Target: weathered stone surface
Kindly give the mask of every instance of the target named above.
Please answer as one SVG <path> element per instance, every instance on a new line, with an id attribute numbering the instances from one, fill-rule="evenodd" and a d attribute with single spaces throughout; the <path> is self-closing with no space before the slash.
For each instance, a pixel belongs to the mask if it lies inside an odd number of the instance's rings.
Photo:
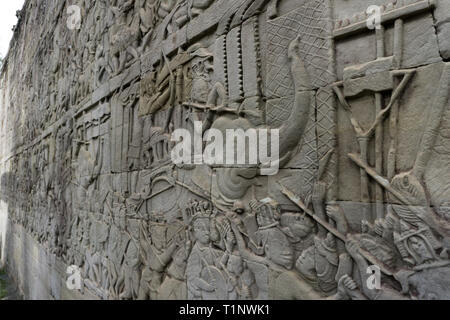
<path id="1" fill-rule="evenodd" d="M 82 1 L 71 8 L 65 0 L 27 0 L 1 72 L 0 105 L 0 257 L 25 299 L 94 299 L 115 300 L 150 299 L 241 300 L 276 299 L 450 299 L 450 170 L 450 70 L 449 5 L 447 0 L 372 0 L 376 16 L 369 12 L 367 0 L 205 0 L 201 1 L 133 0 Z M 246 133 L 244 146 L 230 146 L 232 158 L 257 159 L 251 163 L 210 163 L 197 153 L 180 164 L 174 155 L 182 145 L 175 140 L 177 133 L 186 132 L 184 152 L 212 147 L 201 140 L 211 134 L 216 143 L 230 131 Z M 379 266 L 385 280 L 377 291 L 369 289 L 367 267 Z M 265 159 L 258 148 L 277 153 L 275 171 L 267 171 L 270 160 Z M 369 29 L 367 20 L 375 17 L 379 28 Z M 69 13 L 79 8 L 81 21 Z M 268 131 L 273 140 L 263 142 Z"/>
<path id="2" fill-rule="evenodd" d="M 450 59 L 450 35 L 449 37 L 450 31 L 450 21 L 446 22 L 443 22 L 437 23 L 437 34 L 439 43 L 440 51 L 441 54 L 444 59 Z"/>

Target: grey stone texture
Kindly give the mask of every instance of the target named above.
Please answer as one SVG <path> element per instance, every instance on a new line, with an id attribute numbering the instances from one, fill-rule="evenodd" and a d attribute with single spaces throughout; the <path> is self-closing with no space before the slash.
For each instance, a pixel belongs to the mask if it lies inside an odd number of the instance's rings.
<path id="1" fill-rule="evenodd" d="M 450 299 L 450 1 L 444 0 L 104 0 L 94 1 L 26 0 L 0 74 L 0 259 L 25 299 L 191 300 L 322 299 L 335 300 Z M 171 156 L 176 144 L 171 138 L 176 128 L 196 132 L 195 121 L 222 134 L 229 129 L 253 129 L 258 133 L 279 128 L 280 169 L 276 175 L 265 176 L 263 160 L 252 166 L 176 164 Z M 369 29 L 367 21 L 376 17 L 378 28 Z M 238 151 L 250 156 L 249 149 Z"/>

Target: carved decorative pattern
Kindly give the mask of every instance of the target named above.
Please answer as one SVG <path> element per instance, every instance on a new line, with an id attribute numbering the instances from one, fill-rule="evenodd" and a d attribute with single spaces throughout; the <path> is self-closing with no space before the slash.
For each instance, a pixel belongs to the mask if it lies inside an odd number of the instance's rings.
<path id="1" fill-rule="evenodd" d="M 290 42 L 299 35 L 301 40 L 300 51 L 300 55 L 305 61 L 308 70 L 312 78 L 312 83 L 314 87 L 320 87 L 325 86 L 333 81 L 334 77 L 329 69 L 330 59 L 330 55 L 329 36 L 330 32 L 328 23 L 329 19 L 329 11 L 324 1 L 318 0 L 306 1 L 299 9 L 268 22 L 267 35 L 268 46 L 267 50 L 267 65 L 266 94 L 270 97 L 277 98 L 292 95 L 294 90 L 292 79 L 287 61 L 287 48 Z"/>

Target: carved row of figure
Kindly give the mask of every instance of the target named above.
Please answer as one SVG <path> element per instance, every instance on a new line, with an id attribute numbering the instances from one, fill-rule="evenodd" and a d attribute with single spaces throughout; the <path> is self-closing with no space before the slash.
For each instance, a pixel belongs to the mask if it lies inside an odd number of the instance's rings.
<path id="1" fill-rule="evenodd" d="M 36 45 L 39 49 L 33 62 L 20 73 L 27 75 L 20 82 L 23 87 L 24 95 L 17 98 L 16 104 L 29 106 L 27 114 L 16 113 L 17 122 L 25 122 L 23 136 L 28 141 L 34 140 L 46 129 L 43 125 L 55 122 L 71 108 L 81 105 L 91 93 L 111 78 L 118 75 L 135 62 L 149 46 L 152 41 L 161 41 L 169 34 L 180 28 L 212 4 L 211 0 L 192 1 L 154 0 L 104 0 L 100 1 L 78 1 L 75 5 L 80 6 L 81 21 L 79 30 L 71 30 L 60 23 L 53 32 L 44 31 Z M 66 11 L 68 4 L 55 2 L 47 13 L 43 14 L 46 20 L 59 19 Z M 165 30 L 159 32 L 164 37 L 157 40 L 156 28 L 163 20 L 167 21 Z M 33 16 L 33 20 L 24 25 L 29 28 L 34 25 L 38 25 L 38 17 Z M 24 9 L 24 13 L 28 18 L 32 16 L 32 11 Z M 24 37 L 25 31 L 16 36 Z M 19 77 L 18 73 L 12 77 Z M 31 106 L 40 106 L 32 109 Z"/>
<path id="2" fill-rule="evenodd" d="M 359 138 L 361 155 L 350 154 L 350 158 L 361 170 L 362 187 L 368 187 L 369 176 L 383 188 L 389 202 L 385 215 L 369 223 L 365 213 L 366 199 L 355 205 L 361 212 L 355 221 L 342 203 L 327 202 L 330 185 L 321 180 L 327 158 L 338 152 L 331 147 L 321 161 L 310 160 L 307 170 L 290 169 L 307 134 L 310 114 L 317 120 L 320 100 L 317 89 L 317 61 L 310 61 L 310 39 L 327 38 L 321 32 L 308 34 L 315 21 L 297 27 L 306 38 L 300 38 L 289 13 L 280 20 L 267 22 L 266 27 L 278 27 L 275 39 L 260 41 L 259 20 L 250 18 L 269 1 L 243 1 L 238 13 L 224 13 L 215 38 L 184 46 L 166 56 L 164 51 L 146 75 L 136 76 L 90 106 L 90 94 L 114 77 L 120 80 L 145 51 L 165 38 L 183 27 L 212 4 L 211 0 L 103 0 L 79 2 L 84 20 L 79 31 L 59 27 L 47 33 L 23 82 L 24 96 L 15 94 L 10 108 L 22 108 L 11 117 L 14 146 L 28 147 L 10 161 L 11 171 L 3 176 L 2 189 L 12 222 L 23 227 L 40 244 L 64 263 L 83 267 L 83 289 L 104 299 L 354 299 L 447 298 L 449 293 L 449 217 L 435 213 L 422 178 L 448 98 L 449 67 L 444 68 L 438 104 L 434 105 L 413 172 L 395 174 L 395 165 L 389 180 L 381 176 L 382 166 L 375 170 L 369 167 L 366 154 L 371 136 L 387 114 L 388 108 L 381 111 L 371 129 L 365 133 L 352 115 L 350 119 Z M 271 108 L 287 117 L 275 115 L 280 133 L 280 169 L 313 173 L 311 201 L 303 201 L 290 190 L 262 176 L 263 163 L 243 167 L 175 166 L 170 162 L 171 135 L 175 129 L 187 128 L 193 133 L 193 121 L 203 121 L 203 130 L 254 129 L 259 132 L 277 127 L 266 119 Z M 393 107 L 416 70 L 395 73 L 400 83 L 389 106 Z M 372 290 L 368 285 L 371 275 L 366 272 L 371 265 L 377 265 L 383 273 L 381 287 Z M 324 1 L 306 1 L 314 10 L 318 23 L 323 23 Z M 342 105 L 349 107 L 339 83 L 333 88 Z M 280 52 L 262 61 L 264 41 L 270 42 L 266 49 Z M 314 124 L 314 143 L 321 139 L 319 124 Z M 281 205 L 273 199 L 293 202 L 298 208 Z M 68 122 L 59 117 L 75 106 Z M 320 82 L 329 84 L 328 73 L 322 70 Z M 276 11 L 277 1 L 271 1 L 269 9 Z M 54 133 L 43 137 L 39 135 L 51 128 Z M 267 73 L 264 94 L 262 71 Z M 329 53 L 328 47 L 320 45 L 322 51 Z M 289 39 L 279 36 L 289 32 Z M 55 5 L 55 12 L 64 8 Z M 294 186 L 303 187 L 299 180 Z"/>
<path id="3" fill-rule="evenodd" d="M 323 211 L 336 228 L 328 232 L 329 225 L 318 223 L 304 212 L 283 212 L 276 203 L 267 199 L 249 203 L 248 208 L 238 201 L 229 212 L 222 212 L 206 201 L 193 200 L 184 211 L 179 213 L 177 221 L 168 223 L 166 216 L 153 213 L 143 217 L 133 211 L 137 207 L 129 205 L 132 198 L 121 198 L 120 203 L 113 205 L 112 215 L 81 216 L 72 222 L 71 248 L 68 263 L 84 264 L 86 286 L 95 292 L 102 292 L 103 298 L 141 299 L 255 299 L 262 297 L 285 299 L 393 299 L 418 298 L 423 299 L 446 298 L 447 292 L 438 275 L 445 275 L 449 270 L 449 260 L 448 249 L 443 246 L 429 228 L 424 225 L 418 229 L 394 215 L 397 210 L 411 210 L 406 207 L 392 206 L 393 211 L 385 219 L 376 221 L 375 226 L 363 221 L 362 233 L 352 234 L 343 210 L 337 205 L 324 206 L 323 189 L 317 184 L 314 202 L 315 214 L 319 216 Z M 366 272 L 373 260 L 384 268 L 394 272 L 383 280 L 383 286 L 375 290 L 368 286 L 370 275 Z M 348 235 L 346 241 L 334 235 L 335 230 L 340 234 Z M 258 270 L 266 270 L 264 275 L 255 276 Z"/>

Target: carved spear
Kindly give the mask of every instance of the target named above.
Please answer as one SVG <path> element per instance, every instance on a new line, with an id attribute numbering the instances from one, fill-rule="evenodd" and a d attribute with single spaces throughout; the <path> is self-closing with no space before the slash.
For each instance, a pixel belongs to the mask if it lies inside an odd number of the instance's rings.
<path id="1" fill-rule="evenodd" d="M 416 185 L 412 185 L 420 195 L 427 198 L 427 203 L 421 203 L 418 207 L 415 202 L 412 202 L 411 197 L 416 195 L 412 194 L 406 187 L 399 190 L 392 185 L 396 183 L 391 183 L 372 168 L 362 159 L 357 155 L 353 154 L 349 154 L 350 159 L 363 169 L 377 182 L 392 194 L 402 203 L 409 206 L 412 212 L 424 222 L 444 237 L 450 237 L 450 224 L 438 216 L 431 210 L 420 210 L 422 205 L 429 207 L 429 200 L 422 184 L 423 177 L 430 157 L 438 135 L 438 131 L 443 113 L 447 104 L 449 95 L 450 73 L 450 64 L 446 64 L 443 70 L 437 95 L 432 106 L 429 110 L 429 116 L 426 128 L 421 141 L 415 164 L 412 170 L 403 175 L 403 179 L 408 177 L 408 181 L 417 181 Z M 394 182 L 398 179 L 402 178 L 402 175 L 398 175 L 391 180 Z"/>
<path id="2" fill-rule="evenodd" d="M 301 199 L 288 189 L 284 186 L 279 183 L 282 193 L 295 204 L 307 214 L 314 220 L 328 230 L 332 234 L 346 243 L 349 239 L 346 236 L 342 234 L 335 228 L 330 224 L 316 215 L 310 210 L 307 207 Z M 393 272 L 381 262 L 379 261 L 373 256 L 364 250 L 360 248 L 360 254 L 365 258 L 371 263 L 380 267 L 380 270 L 387 275 L 392 276 Z"/>

